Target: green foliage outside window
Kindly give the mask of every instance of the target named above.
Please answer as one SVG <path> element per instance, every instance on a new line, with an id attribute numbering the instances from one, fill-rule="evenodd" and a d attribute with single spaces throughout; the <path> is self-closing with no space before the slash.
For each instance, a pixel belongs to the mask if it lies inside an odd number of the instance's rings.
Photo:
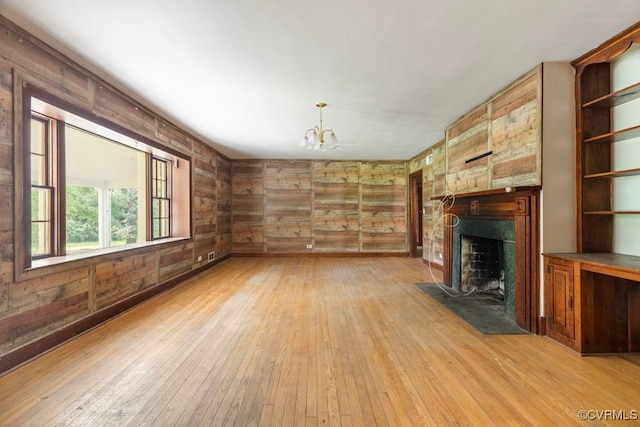
<path id="1" fill-rule="evenodd" d="M 97 248 L 99 239 L 99 214 L 98 189 L 90 187 L 68 186 L 66 196 L 66 236 L 68 248 L 84 249 Z M 130 243 L 136 243 L 138 234 L 138 198 L 136 189 L 111 189 L 111 246 L 115 246 Z"/>

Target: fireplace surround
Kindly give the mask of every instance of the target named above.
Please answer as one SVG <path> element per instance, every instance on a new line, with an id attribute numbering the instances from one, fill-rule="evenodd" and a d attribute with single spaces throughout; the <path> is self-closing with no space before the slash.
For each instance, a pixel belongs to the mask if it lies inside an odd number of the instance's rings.
<path id="1" fill-rule="evenodd" d="M 505 269 L 505 283 L 510 279 L 513 289 L 505 292 L 505 303 L 516 324 L 522 328 L 537 334 L 543 334 L 543 322 L 539 315 L 539 282 L 538 278 L 539 212 L 538 203 L 541 187 L 513 187 L 510 188 L 455 195 L 453 203 L 447 203 L 448 211 L 443 212 L 445 228 L 444 233 L 444 284 L 453 288 L 459 287 L 460 258 L 455 248 L 460 246 L 460 236 L 470 233 L 483 237 L 503 240 L 505 257 L 510 259 L 505 263 L 512 266 Z"/>

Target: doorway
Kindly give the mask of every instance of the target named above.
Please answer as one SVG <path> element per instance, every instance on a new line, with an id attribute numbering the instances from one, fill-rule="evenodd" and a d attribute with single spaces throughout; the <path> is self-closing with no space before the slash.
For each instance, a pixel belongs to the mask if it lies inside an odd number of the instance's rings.
<path id="1" fill-rule="evenodd" d="M 410 205 L 409 214 L 410 212 L 409 224 L 410 256 L 414 258 L 423 256 L 423 189 L 422 185 L 423 175 L 421 170 L 410 175 L 410 190 L 409 199 Z"/>

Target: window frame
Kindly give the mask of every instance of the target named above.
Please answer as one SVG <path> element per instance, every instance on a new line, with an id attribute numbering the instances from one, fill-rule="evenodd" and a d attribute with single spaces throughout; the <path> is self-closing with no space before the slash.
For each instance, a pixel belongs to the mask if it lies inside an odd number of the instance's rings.
<path id="1" fill-rule="evenodd" d="M 29 223 L 32 224 L 26 237 L 27 247 L 32 248 L 33 225 L 32 205 L 31 204 L 33 188 L 42 189 L 49 193 L 47 197 L 48 217 L 49 221 L 39 221 L 49 224 L 49 230 L 47 234 L 47 243 L 48 251 L 40 255 L 31 255 L 32 260 L 54 256 L 56 252 L 55 231 L 54 232 L 56 213 L 56 189 L 57 187 L 53 181 L 55 174 L 53 170 L 54 156 L 52 139 L 55 138 L 55 125 L 50 118 L 40 114 L 34 114 L 32 113 L 30 117 L 30 130 L 33 120 L 37 120 L 43 124 L 44 133 L 43 138 L 43 172 L 44 178 L 42 183 L 34 185 L 31 170 L 29 168 L 29 187 L 31 188 L 29 198 L 29 210 L 25 209 L 25 212 L 31 213 Z M 32 139 L 30 136 L 29 141 L 29 163 L 31 169 L 33 164 L 33 148 Z"/>
<path id="2" fill-rule="evenodd" d="M 160 244 L 192 239 L 193 215 L 191 157 L 161 144 L 76 106 L 55 96 L 35 84 L 26 81 L 14 69 L 14 140 L 15 144 L 14 157 L 14 226 L 15 257 L 14 280 L 18 281 L 47 274 L 53 270 L 60 271 L 79 265 L 87 265 L 93 263 L 92 258 L 148 247 L 155 247 Z M 33 98 L 55 107 L 60 111 L 75 116 L 89 123 L 122 135 L 135 141 L 145 148 L 139 151 L 146 152 L 148 160 L 154 155 L 183 166 L 180 175 L 180 191 L 188 194 L 175 203 L 180 203 L 178 208 L 184 223 L 180 224 L 177 235 L 151 240 L 148 231 L 146 241 L 96 250 L 76 255 L 56 255 L 44 257 L 33 257 L 31 251 L 31 123 Z M 64 144 L 58 141 L 57 148 L 52 150 L 54 174 L 54 192 L 59 188 L 65 188 L 64 157 Z M 53 228 L 52 232 L 53 240 L 51 250 L 58 254 L 60 247 L 64 248 L 65 230 L 65 222 L 52 218 Z M 65 203 L 63 194 L 55 194 L 53 210 L 58 217 L 64 218 Z M 64 133 L 64 126 L 57 125 L 55 131 L 57 137 Z M 63 117 L 52 117 L 56 120 L 66 123 Z M 150 201 L 150 193 L 148 189 L 146 198 Z M 151 178 L 147 170 L 147 179 Z M 147 220 L 147 228 L 151 223 Z M 149 218 L 149 212 L 144 217 Z"/>
<path id="3" fill-rule="evenodd" d="M 170 237 L 172 232 L 171 222 L 172 214 L 172 200 L 171 196 L 172 192 L 172 185 L 170 161 L 156 156 L 151 156 L 150 162 L 151 164 L 151 170 L 149 177 L 151 184 L 149 194 L 150 201 L 149 205 L 150 221 L 149 220 L 150 227 L 149 240 L 156 240 Z M 156 237 L 155 230 L 155 221 L 164 219 L 168 220 L 166 234 L 159 233 Z M 158 216 L 155 215 L 155 201 L 157 200 L 159 205 L 166 203 L 169 211 L 167 216 L 162 216 L 160 206 L 158 208 Z M 161 180 L 157 175 L 159 163 L 163 164 L 164 175 Z M 162 182 L 162 193 L 164 197 L 158 195 L 159 186 Z M 158 229 L 162 228 L 159 224 Z"/>

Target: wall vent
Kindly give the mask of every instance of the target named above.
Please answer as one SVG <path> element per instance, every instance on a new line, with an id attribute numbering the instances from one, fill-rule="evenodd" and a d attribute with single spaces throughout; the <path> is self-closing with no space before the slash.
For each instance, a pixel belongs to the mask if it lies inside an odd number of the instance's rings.
<path id="1" fill-rule="evenodd" d="M 426 166 L 427 165 L 431 165 L 433 162 L 433 155 L 432 153 L 428 155 L 427 155 L 425 159 Z"/>

